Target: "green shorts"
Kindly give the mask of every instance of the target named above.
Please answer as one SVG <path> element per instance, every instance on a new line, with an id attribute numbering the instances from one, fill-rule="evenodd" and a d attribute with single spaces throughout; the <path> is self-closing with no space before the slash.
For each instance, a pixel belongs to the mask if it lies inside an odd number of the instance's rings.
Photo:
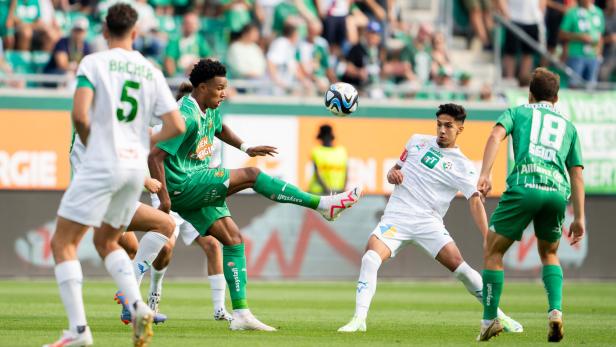
<path id="1" fill-rule="evenodd" d="M 477 9 L 484 11 L 488 11 L 491 10 L 491 0 L 463 0 L 463 3 L 465 7 L 468 11 L 471 11 Z"/>
<path id="2" fill-rule="evenodd" d="M 563 195 L 556 191 L 551 192 L 538 189 L 525 188 L 522 186 L 515 186 L 508 189 L 502 196 L 496 209 L 491 218 L 490 225 L 490 229 L 501 235 L 511 239 L 520 241 L 524 230 L 532 220 L 534 226 L 535 234 L 538 239 L 550 242 L 557 242 L 561 237 L 561 232 L 566 210 L 567 201 Z"/>
<path id="3" fill-rule="evenodd" d="M 209 206 L 194 210 L 179 211 L 180 216 L 188 222 L 198 231 L 201 236 L 206 236 L 211 226 L 219 219 L 226 217 L 230 217 L 231 215 L 226 203 L 223 203 L 223 206 L 219 207 Z"/>
<path id="4" fill-rule="evenodd" d="M 204 207 L 220 207 L 224 205 L 227 194 L 230 173 L 228 169 L 220 168 L 209 169 L 193 173 L 181 187 L 169 187 L 171 201 L 173 210 L 178 211 L 199 210 Z"/>

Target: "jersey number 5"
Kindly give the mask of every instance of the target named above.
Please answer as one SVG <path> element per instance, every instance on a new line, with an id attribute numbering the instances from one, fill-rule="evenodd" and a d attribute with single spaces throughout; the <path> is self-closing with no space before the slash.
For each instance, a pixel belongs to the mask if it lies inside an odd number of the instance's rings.
<path id="1" fill-rule="evenodd" d="M 120 122 L 124 122 L 128 123 L 134 120 L 138 112 L 139 106 L 138 101 L 133 96 L 129 95 L 129 89 L 138 91 L 140 87 L 140 83 L 138 82 L 127 80 L 124 84 L 122 88 L 122 92 L 121 96 L 120 101 L 130 104 L 130 111 L 127 115 L 121 107 L 116 109 L 116 114 L 117 118 Z"/>
<path id="2" fill-rule="evenodd" d="M 534 109 L 532 117 L 532 123 L 530 139 L 532 143 L 541 145 L 542 146 L 552 148 L 558 151 L 561 147 L 566 129 L 566 121 L 559 117 L 549 114 L 544 114 L 542 120 L 542 113 L 538 110 Z"/>

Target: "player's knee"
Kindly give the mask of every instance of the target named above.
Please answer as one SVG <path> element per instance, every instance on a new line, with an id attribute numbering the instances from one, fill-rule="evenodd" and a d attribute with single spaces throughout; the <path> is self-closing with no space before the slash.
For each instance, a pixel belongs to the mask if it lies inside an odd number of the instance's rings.
<path id="1" fill-rule="evenodd" d="M 219 246 L 219 242 L 213 237 L 204 237 L 201 243 L 203 250 L 207 253 L 209 253 L 215 251 Z"/>
<path id="2" fill-rule="evenodd" d="M 99 237 L 95 237 L 94 240 L 94 244 L 96 249 L 98 253 L 101 258 L 105 258 L 107 255 L 117 249 L 118 249 L 118 245 L 117 241 L 109 239 Z"/>
<path id="3" fill-rule="evenodd" d="M 160 222 L 160 225 L 159 225 L 157 230 L 162 234 L 169 238 L 173 235 L 176 225 L 175 221 L 174 220 L 170 215 L 166 215 L 166 218 Z"/>
<path id="4" fill-rule="evenodd" d="M 252 182 L 256 181 L 257 178 L 261 171 L 259 168 L 253 167 L 248 167 L 243 169 L 246 176 L 248 180 Z"/>

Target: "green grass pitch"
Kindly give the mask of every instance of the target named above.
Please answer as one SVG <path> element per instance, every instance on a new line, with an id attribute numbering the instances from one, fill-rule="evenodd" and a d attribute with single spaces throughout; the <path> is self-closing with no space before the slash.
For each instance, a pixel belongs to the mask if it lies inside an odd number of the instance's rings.
<path id="1" fill-rule="evenodd" d="M 355 282 L 249 282 L 249 303 L 254 314 L 263 321 L 279 328 L 279 332 L 230 332 L 227 323 L 213 321 L 209 285 L 204 281 L 168 281 L 165 285 L 161 310 L 169 316 L 169 322 L 155 327 L 155 333 L 151 346 L 249 346 L 369 346 L 414 345 L 419 346 L 474 345 L 481 316 L 481 307 L 466 291 L 461 284 L 453 281 L 441 282 L 380 282 L 368 320 L 368 333 L 338 334 L 336 330 L 352 317 L 355 297 Z M 54 341 L 66 326 L 66 318 L 54 281 L 22 281 L 0 280 L 0 346 L 37 346 Z M 616 346 L 616 283 L 603 283 L 565 282 L 564 301 L 565 345 Z M 525 346 L 546 345 L 546 300 L 541 282 L 508 282 L 505 286 L 501 307 L 525 326 L 523 334 L 503 334 L 489 343 L 501 346 Z M 130 346 L 130 328 L 119 322 L 119 306 L 113 302 L 114 287 L 111 282 L 89 281 L 84 286 L 85 302 L 90 326 L 93 330 L 95 346 Z"/>

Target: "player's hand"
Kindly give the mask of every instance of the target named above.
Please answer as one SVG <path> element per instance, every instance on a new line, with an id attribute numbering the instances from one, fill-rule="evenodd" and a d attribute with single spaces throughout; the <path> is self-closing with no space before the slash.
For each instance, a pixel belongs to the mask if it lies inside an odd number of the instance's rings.
<path id="1" fill-rule="evenodd" d="M 394 184 L 397 185 L 402 184 L 404 176 L 401 170 L 400 170 L 390 169 L 387 175 L 387 179 L 390 184 Z"/>
<path id="2" fill-rule="evenodd" d="M 569 228 L 569 232 L 568 235 L 571 240 L 570 241 L 570 245 L 574 245 L 581 241 L 584 235 L 585 231 L 585 225 L 584 221 L 580 220 L 574 220 L 571 224 Z"/>
<path id="3" fill-rule="evenodd" d="M 595 41 L 591 35 L 587 34 L 580 34 L 579 39 L 580 37 L 580 41 L 582 41 L 584 43 L 591 44 Z"/>
<path id="4" fill-rule="evenodd" d="M 477 185 L 477 189 L 483 196 L 487 196 L 489 192 L 490 192 L 492 188 L 492 184 L 491 179 L 487 176 L 480 176 Z"/>
<path id="5" fill-rule="evenodd" d="M 278 154 L 277 149 L 276 147 L 270 146 L 255 146 L 247 149 L 246 152 L 250 157 L 261 156 L 266 156 L 268 155 L 273 157 L 276 154 Z"/>
<path id="6" fill-rule="evenodd" d="M 152 178 L 149 178 L 145 180 L 144 187 L 151 193 L 158 193 L 162 187 L 162 183 L 156 179 Z"/>

